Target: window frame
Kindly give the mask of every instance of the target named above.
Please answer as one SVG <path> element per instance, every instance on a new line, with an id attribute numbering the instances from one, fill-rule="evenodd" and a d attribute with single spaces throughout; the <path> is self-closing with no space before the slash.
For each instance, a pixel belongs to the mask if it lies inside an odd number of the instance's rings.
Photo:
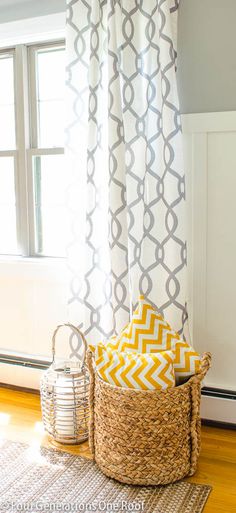
<path id="1" fill-rule="evenodd" d="M 3 256 L 8 256 L 18 255 L 19 251 L 19 243 L 21 227 L 21 216 L 19 210 L 19 202 L 18 191 L 20 187 L 19 181 L 18 162 L 17 139 L 17 124 L 16 101 L 16 92 L 17 88 L 16 71 L 16 47 L 11 47 L 9 48 L 0 48 L 0 55 L 12 55 L 13 59 L 13 69 L 14 91 L 14 102 L 15 110 L 14 108 L 15 126 L 15 148 L 7 150 L 0 150 L 0 157 L 13 157 L 14 161 L 14 177 L 15 187 L 16 209 L 16 231 L 18 251 L 14 254 L 4 253 L 0 254 Z"/>
<path id="2" fill-rule="evenodd" d="M 65 47 L 65 41 L 61 39 L 56 41 L 28 44 L 20 44 L 10 48 L 0 48 L 0 54 L 13 53 L 14 65 L 14 89 L 15 111 L 15 135 L 16 145 L 15 149 L 0 151 L 0 156 L 14 156 L 15 195 L 16 199 L 16 229 L 18 249 L 16 256 L 39 258 L 65 258 L 60 256 L 44 256 L 36 251 L 36 228 L 34 196 L 33 168 L 32 164 L 34 156 L 53 155 L 64 154 L 64 147 L 58 147 L 52 148 L 38 146 L 38 129 L 37 96 L 36 54 L 38 50 L 46 48 Z M 0 258 L 5 255 L 1 253 Z M 15 256 L 10 253 L 9 256 Z"/>

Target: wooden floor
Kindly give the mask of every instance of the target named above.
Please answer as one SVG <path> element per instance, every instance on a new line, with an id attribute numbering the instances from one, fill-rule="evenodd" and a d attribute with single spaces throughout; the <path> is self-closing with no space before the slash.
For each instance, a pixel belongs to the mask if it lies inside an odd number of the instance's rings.
<path id="1" fill-rule="evenodd" d="M 216 428 L 202 427 L 202 450 L 200 458 L 198 471 L 190 480 L 196 483 L 203 483 L 212 485 L 213 489 L 203 513 L 236 513 L 236 431 L 223 430 Z M 35 451 L 39 450 L 41 445 L 49 447 L 53 447 L 90 458 L 89 448 L 87 442 L 79 446 L 63 446 L 50 442 L 48 438 L 43 431 L 41 420 L 39 396 L 34 394 L 0 388 L 0 441 L 7 439 L 26 442 L 34 447 Z"/>

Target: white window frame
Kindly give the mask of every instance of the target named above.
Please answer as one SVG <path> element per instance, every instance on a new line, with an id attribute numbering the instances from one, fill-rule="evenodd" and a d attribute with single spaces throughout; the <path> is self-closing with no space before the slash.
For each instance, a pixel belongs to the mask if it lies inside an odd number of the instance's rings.
<path id="1" fill-rule="evenodd" d="M 14 157 L 14 175 L 15 185 L 16 207 L 16 231 L 18 244 L 19 246 L 19 237 L 21 226 L 21 216 L 19 211 L 20 209 L 19 202 L 19 198 L 17 194 L 17 190 L 19 189 L 18 164 L 18 153 L 17 148 L 13 149 L 5 150 L 0 150 L 0 157 Z M 17 87 L 16 78 L 16 65 L 15 48 L 8 48 L 4 49 L 0 49 L 0 55 L 13 55 L 13 67 L 14 89 L 14 95 L 15 107 L 16 105 L 16 91 Z M 18 116 L 16 112 L 16 107 L 15 110 L 15 142 L 17 146 L 17 130 L 16 125 Z"/>
<path id="2" fill-rule="evenodd" d="M 18 255 L 24 257 L 34 257 L 41 258 L 44 256 L 36 252 L 36 230 L 34 200 L 34 189 L 32 164 L 33 156 L 52 155 L 64 154 L 64 147 L 48 148 L 39 148 L 38 145 L 37 122 L 38 124 L 37 113 L 36 70 L 35 61 L 36 53 L 39 49 L 60 47 L 65 46 L 65 41 L 59 40 L 28 45 L 22 44 L 17 45 L 13 48 L 1 48 L 0 53 L 13 54 L 14 60 L 14 83 L 15 105 L 15 129 L 16 149 L 3 151 L 0 151 L 0 156 L 14 156 L 15 182 L 16 208 L 16 227 L 18 247 Z"/>

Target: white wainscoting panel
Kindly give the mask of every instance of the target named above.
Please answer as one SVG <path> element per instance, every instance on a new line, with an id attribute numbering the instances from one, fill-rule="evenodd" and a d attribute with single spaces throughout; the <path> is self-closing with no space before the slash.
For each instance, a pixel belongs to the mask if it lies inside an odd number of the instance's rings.
<path id="1" fill-rule="evenodd" d="M 201 352 L 211 350 L 213 357 L 212 367 L 205 381 L 205 385 L 212 387 L 236 391 L 236 253 L 236 112 L 224 112 L 222 113 L 190 114 L 182 116 L 186 173 L 187 177 L 186 183 L 188 216 L 188 240 L 189 304 L 190 328 L 193 346 Z M 236 401 L 233 402 L 236 409 Z"/>

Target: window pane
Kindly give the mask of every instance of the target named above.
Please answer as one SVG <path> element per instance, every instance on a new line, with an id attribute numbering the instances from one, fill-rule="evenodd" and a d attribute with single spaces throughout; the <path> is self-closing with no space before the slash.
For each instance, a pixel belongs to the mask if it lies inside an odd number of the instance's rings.
<path id="1" fill-rule="evenodd" d="M 16 218 L 15 197 L 14 168 L 14 157 L 0 157 L 0 254 L 16 254 L 17 252 Z"/>
<path id="2" fill-rule="evenodd" d="M 7 54 L 0 54 L 0 78 L 1 76 L 0 85 L 0 150 L 7 150 L 15 148 L 15 119 L 14 96 L 14 64 L 13 55 Z"/>
<path id="3" fill-rule="evenodd" d="M 33 157 L 34 181 L 35 207 L 36 239 L 36 253 L 48 256 L 65 256 L 65 248 L 69 226 L 67 209 L 65 204 L 67 183 L 66 181 L 67 177 L 64 164 L 64 155 L 47 155 L 47 156 Z"/>
<path id="4" fill-rule="evenodd" d="M 64 147 L 64 100 L 65 78 L 65 48 L 58 48 L 39 50 L 37 53 L 37 93 L 38 115 L 38 124 L 39 140 L 38 142 L 40 147 Z"/>

